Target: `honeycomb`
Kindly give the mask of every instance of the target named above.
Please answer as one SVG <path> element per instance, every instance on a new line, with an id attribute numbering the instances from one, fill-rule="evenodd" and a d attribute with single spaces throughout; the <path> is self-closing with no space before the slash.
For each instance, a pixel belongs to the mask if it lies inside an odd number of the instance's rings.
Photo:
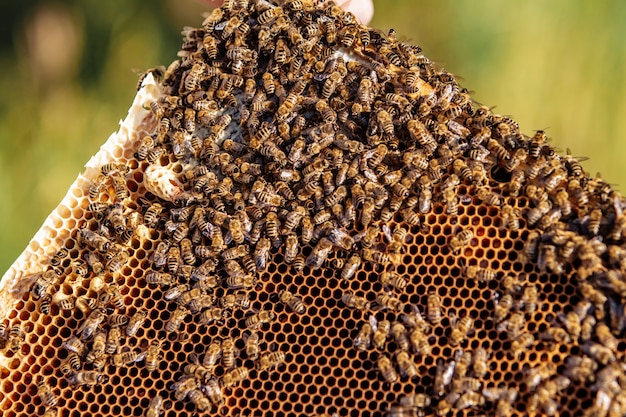
<path id="1" fill-rule="evenodd" d="M 624 312 L 626 258 L 624 200 L 607 182 L 587 175 L 575 157 L 557 155 L 542 131 L 525 137 L 516 122 L 475 104 L 452 75 L 436 67 L 416 48 L 361 24 L 331 2 L 316 8 L 311 0 L 229 1 L 206 17 L 201 28 L 185 28 L 179 58 L 166 69 L 152 69 L 142 80 L 128 117 L 92 160 L 25 251 L 2 279 L 2 320 L 0 324 L 0 409 L 5 416 L 177 416 L 218 414 L 231 416 L 324 415 L 352 416 L 493 415 L 626 415 Z"/>

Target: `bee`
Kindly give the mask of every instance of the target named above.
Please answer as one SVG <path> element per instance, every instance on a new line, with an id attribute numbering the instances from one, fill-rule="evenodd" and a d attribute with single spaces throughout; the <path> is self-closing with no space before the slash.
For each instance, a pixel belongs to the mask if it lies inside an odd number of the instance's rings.
<path id="1" fill-rule="evenodd" d="M 170 317 L 165 326 L 165 331 L 169 333 L 176 331 L 180 328 L 180 326 L 189 313 L 188 309 L 183 306 L 178 305 L 175 310 L 171 313 Z"/>
<path id="2" fill-rule="evenodd" d="M 37 278 L 31 289 L 32 294 L 34 299 L 39 299 L 44 297 L 47 293 L 53 283 L 56 279 L 56 274 L 52 270 L 46 271 L 37 275 Z"/>
<path id="3" fill-rule="evenodd" d="M 475 391 L 468 390 L 461 395 L 459 399 L 455 402 L 454 407 L 459 410 L 462 410 L 467 408 L 476 407 L 480 407 L 485 404 L 485 400 L 484 396 L 480 393 Z"/>
<path id="4" fill-rule="evenodd" d="M 362 311 L 370 308 L 370 304 L 365 297 L 357 296 L 350 292 L 351 291 L 347 291 L 343 293 L 341 300 L 344 304 L 349 308 L 357 309 Z"/>
<path id="5" fill-rule="evenodd" d="M 535 312 L 537 308 L 538 294 L 537 289 L 535 285 L 527 285 L 524 290 L 522 297 L 522 301 L 524 305 L 525 312 L 528 314 L 531 314 Z"/>
<path id="6" fill-rule="evenodd" d="M 465 341 L 468 336 L 474 329 L 474 323 L 472 318 L 468 315 L 467 315 L 457 321 L 453 319 L 453 326 L 452 330 L 450 334 L 450 343 L 452 346 L 456 346 Z"/>
<path id="7" fill-rule="evenodd" d="M 370 316 L 369 322 L 374 331 L 371 340 L 372 345 L 377 349 L 382 349 L 388 337 L 390 332 L 391 324 L 389 320 L 382 320 L 377 322 L 374 316 Z"/>
<path id="8" fill-rule="evenodd" d="M 204 325 L 208 325 L 214 322 L 219 324 L 223 323 L 223 319 L 228 315 L 227 311 L 221 308 L 217 307 L 210 307 L 200 313 L 199 324 Z"/>
<path id="9" fill-rule="evenodd" d="M 514 340 L 518 338 L 522 331 L 525 324 L 524 314 L 518 311 L 512 313 L 506 323 L 507 338 L 510 340 Z"/>
<path id="10" fill-rule="evenodd" d="M 44 407 L 48 408 L 56 406 L 58 402 L 57 398 L 51 387 L 43 379 L 39 379 L 41 380 L 37 384 L 37 395 L 39 396 Z"/>
<path id="11" fill-rule="evenodd" d="M 104 349 L 105 353 L 110 355 L 118 352 L 122 338 L 121 331 L 119 326 L 111 326 L 106 336 L 106 341 Z M 95 340 L 94 345 L 95 347 Z"/>
<path id="12" fill-rule="evenodd" d="M 195 264 L 196 258 L 194 254 L 192 248 L 192 244 L 189 238 L 184 238 L 180 241 L 180 245 L 181 255 L 183 260 L 186 264 L 191 265 Z"/>
<path id="13" fill-rule="evenodd" d="M 481 282 L 489 282 L 497 278 L 498 272 L 494 270 L 486 268 L 482 268 L 474 265 L 469 265 L 464 268 L 465 277 L 469 279 L 475 279 Z"/>
<path id="14" fill-rule="evenodd" d="M 412 139 L 419 143 L 423 149 L 428 153 L 426 154 L 432 154 L 435 150 L 437 146 L 437 142 L 432 135 L 428 130 L 424 124 L 417 119 L 411 119 L 407 124 L 407 128 Z"/>
<path id="15" fill-rule="evenodd" d="M 84 244 L 100 252 L 105 252 L 110 248 L 111 242 L 105 237 L 96 232 L 90 230 L 85 228 L 81 228 L 78 232 L 79 241 Z"/>
<path id="16" fill-rule="evenodd" d="M 265 324 L 271 323 L 276 317 L 274 312 L 268 310 L 264 310 L 250 316 L 245 319 L 245 324 L 247 328 L 252 329 L 257 329 L 261 327 Z"/>
<path id="17" fill-rule="evenodd" d="M 390 334 L 393 336 L 397 346 L 404 351 L 408 351 L 410 343 L 408 333 L 406 327 L 402 323 L 395 321 L 392 325 Z"/>
<path id="18" fill-rule="evenodd" d="M 604 347 L 609 349 L 617 353 L 618 341 L 614 336 L 609 328 L 605 323 L 598 323 L 595 330 L 597 339 Z"/>
<path id="19" fill-rule="evenodd" d="M 189 284 L 181 284 L 174 286 L 167 290 L 164 294 L 164 298 L 169 301 L 178 299 L 183 293 L 189 290 Z"/>
<path id="20" fill-rule="evenodd" d="M 506 227 L 512 231 L 519 231 L 519 217 L 516 209 L 509 205 L 506 204 L 502 206 L 501 211 L 502 220 Z"/>
<path id="21" fill-rule="evenodd" d="M 107 332 L 101 331 L 95 334 L 91 350 L 89 352 L 86 357 L 86 363 L 93 363 L 97 359 L 101 358 L 104 355 L 106 346 L 107 338 Z"/>
<path id="22" fill-rule="evenodd" d="M 524 245 L 523 252 L 522 250 L 524 256 L 528 262 L 534 261 L 537 257 L 537 252 L 539 245 L 539 237 L 540 239 L 539 232 L 533 231 L 529 233 Z"/>
<path id="23" fill-rule="evenodd" d="M 157 246 L 153 254 L 153 260 L 156 267 L 162 267 L 168 263 L 169 249 L 169 244 L 165 241 L 160 241 Z"/>
<path id="24" fill-rule="evenodd" d="M 418 376 L 418 372 L 417 367 L 413 360 L 410 357 L 407 351 L 401 350 L 396 353 L 396 360 L 398 364 L 400 371 L 401 375 L 410 379 Z"/>
<path id="25" fill-rule="evenodd" d="M 259 357 L 260 351 L 260 346 L 259 337 L 257 332 L 252 332 L 244 337 L 245 343 L 246 355 L 247 359 L 255 360 Z"/>
<path id="26" fill-rule="evenodd" d="M 521 190 L 524 184 L 525 180 L 525 175 L 524 171 L 520 169 L 512 170 L 511 179 L 508 184 L 509 194 L 514 197 L 519 196 Z"/>
<path id="27" fill-rule="evenodd" d="M 285 362 L 286 356 L 285 352 L 280 351 L 276 351 L 263 355 L 259 358 L 258 367 L 260 371 L 265 371 L 278 366 Z"/>
<path id="28" fill-rule="evenodd" d="M 150 344 L 146 350 L 144 357 L 145 366 L 148 371 L 151 372 L 157 369 L 159 364 L 159 361 L 161 357 L 161 341 L 153 340 Z"/>
<path id="29" fill-rule="evenodd" d="M 221 345 L 222 355 L 222 363 L 225 369 L 229 369 L 233 367 L 235 363 L 235 350 L 236 352 L 234 340 L 230 337 L 227 337 L 222 340 Z"/>
<path id="30" fill-rule="evenodd" d="M 41 298 L 40 310 L 42 314 L 49 314 L 50 312 L 51 304 L 51 300 L 52 298 L 48 293 Z M 71 309 L 73 309 L 74 305 L 73 306 L 72 304 Z"/>
<path id="31" fill-rule="evenodd" d="M 379 275 L 379 279 L 381 283 L 385 286 L 395 289 L 401 290 L 405 288 L 407 284 L 407 280 L 394 271 L 385 271 Z"/>
<path id="32" fill-rule="evenodd" d="M 428 311 L 428 319 L 431 324 L 436 325 L 440 323 L 442 314 L 441 311 L 441 299 L 438 294 L 434 291 L 430 291 L 428 295 L 427 303 Z"/>
<path id="33" fill-rule="evenodd" d="M 197 379 L 190 375 L 185 375 L 180 379 L 176 382 L 172 384 L 170 388 L 174 391 L 174 395 L 176 399 L 180 401 L 186 398 L 190 391 L 198 387 L 198 383 Z"/>
<path id="34" fill-rule="evenodd" d="M 390 359 L 386 356 L 381 354 L 377 361 L 377 367 L 380 372 L 385 380 L 390 383 L 394 383 L 398 381 L 398 376 Z"/>
<path id="35" fill-rule="evenodd" d="M 488 204 L 488 205 L 499 206 L 501 205 L 501 199 L 498 194 L 494 192 L 489 190 L 485 185 L 476 189 L 476 196 L 481 200 Z"/>
<path id="36" fill-rule="evenodd" d="M 279 293 L 279 297 L 280 301 L 289 307 L 290 309 L 298 314 L 304 314 L 306 311 L 306 307 L 300 298 L 296 296 L 288 290 L 281 290 Z"/>
<path id="37" fill-rule="evenodd" d="M 62 346 L 67 350 L 71 352 L 75 353 L 79 355 L 79 357 L 84 358 L 88 352 L 88 348 L 79 338 L 75 336 L 71 336 L 71 337 L 63 342 Z"/>
<path id="38" fill-rule="evenodd" d="M 217 381 L 213 378 L 212 378 L 203 385 L 202 389 L 204 393 L 212 404 L 217 405 L 221 405 L 224 401 L 223 395 L 222 393 L 222 389 Z"/>
<path id="39" fill-rule="evenodd" d="M 535 341 L 533 334 L 525 332 L 523 332 L 520 336 L 511 342 L 511 351 L 513 352 L 514 358 L 518 358 L 520 354 L 532 346 Z"/>
<path id="40" fill-rule="evenodd" d="M 362 352 L 369 348 L 372 342 L 372 337 L 374 333 L 374 329 L 377 328 L 376 321 L 372 315 L 369 322 L 365 322 L 362 326 L 354 340 L 353 346 L 357 351 Z"/>
<path id="41" fill-rule="evenodd" d="M 107 300 L 107 304 L 111 305 L 119 309 L 124 309 L 124 300 L 118 285 L 113 283 L 111 284 L 105 285 L 100 296 L 101 298 L 103 297 Z M 126 325 L 126 322 L 122 323 Z"/>
<path id="42" fill-rule="evenodd" d="M 158 221 L 158 218 L 164 208 L 158 203 L 153 203 L 146 211 L 144 215 L 144 223 L 150 227 L 154 227 Z"/>
<path id="43" fill-rule="evenodd" d="M 381 294 L 377 296 L 376 301 L 377 304 L 380 309 L 388 309 L 394 311 L 400 311 L 402 308 L 402 304 L 399 299 L 388 294 Z"/>
<path id="44" fill-rule="evenodd" d="M 452 380 L 454 373 L 456 362 L 453 360 L 447 363 L 440 359 L 438 359 L 434 383 L 434 390 L 436 395 L 441 396 L 446 392 L 446 387 L 448 387 Z"/>
<path id="45" fill-rule="evenodd" d="M 164 401 L 163 397 L 159 395 L 152 398 L 146 411 L 146 417 L 159 417 L 163 413 Z"/>
<path id="46" fill-rule="evenodd" d="M 571 343 L 571 338 L 567 331 L 560 327 L 550 327 L 543 332 L 539 335 L 541 340 L 554 342 L 557 343 Z"/>
<path id="47" fill-rule="evenodd" d="M 222 376 L 221 384 L 223 388 L 229 388 L 247 378 L 248 378 L 249 371 L 246 367 L 240 366 L 228 372 Z"/>
<path id="48" fill-rule="evenodd" d="M 532 158 L 536 159 L 540 156 L 541 150 L 544 144 L 547 140 L 547 134 L 542 130 L 538 130 L 533 136 L 529 145 L 529 154 Z"/>
<path id="49" fill-rule="evenodd" d="M 193 389 L 188 392 L 187 397 L 196 407 L 200 411 L 205 411 L 211 407 L 211 403 L 209 399 L 203 394 L 203 392 L 198 389 Z"/>
<path id="50" fill-rule="evenodd" d="M 175 246 L 171 246 L 168 250 L 166 261 L 168 271 L 173 274 L 177 273 L 180 267 L 180 256 L 181 256 L 179 247 Z"/>
<path id="51" fill-rule="evenodd" d="M 329 254 L 333 247 L 332 242 L 328 239 L 324 237 L 317 244 L 313 249 L 308 257 L 307 256 L 306 263 L 307 265 L 317 269 L 321 267 L 326 260 Z"/>
<path id="52" fill-rule="evenodd" d="M 91 313 L 85 320 L 77 330 L 76 334 L 80 336 L 84 340 L 89 339 L 106 317 L 106 310 L 103 308 L 99 308 L 92 311 Z"/>
<path id="53" fill-rule="evenodd" d="M 90 387 L 102 383 L 106 382 L 108 380 L 107 376 L 97 371 L 79 371 L 72 375 L 69 379 L 70 384 L 83 386 Z"/>
<path id="54" fill-rule="evenodd" d="M 149 284 L 154 284 L 162 286 L 168 286 L 173 285 L 176 281 L 171 274 L 157 271 L 149 271 L 145 276 L 146 282 Z"/>
<path id="55" fill-rule="evenodd" d="M 451 238 L 449 245 L 451 251 L 455 254 L 459 253 L 462 248 L 470 244 L 474 236 L 473 230 L 465 229 L 460 232 Z"/>
<path id="56" fill-rule="evenodd" d="M 595 378 L 596 371 L 598 367 L 598 363 L 593 359 L 587 356 L 575 356 L 571 355 L 566 357 L 566 367 L 564 375 L 574 381 L 583 382 Z"/>

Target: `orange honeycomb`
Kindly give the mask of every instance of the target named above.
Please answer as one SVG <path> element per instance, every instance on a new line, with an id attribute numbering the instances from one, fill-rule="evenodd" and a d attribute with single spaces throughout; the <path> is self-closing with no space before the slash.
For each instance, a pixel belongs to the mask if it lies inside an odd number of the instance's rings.
<path id="1" fill-rule="evenodd" d="M 420 50 L 360 24 L 332 3 L 317 9 L 310 0 L 260 1 L 229 1 L 206 17 L 201 29 L 185 28 L 180 58 L 166 69 L 148 72 L 127 119 L 95 157 L 1 283 L 4 319 L 0 323 L 0 408 L 4 415 L 85 416 L 289 415 L 388 416 L 457 415 L 626 415 L 624 315 L 626 257 L 624 199 L 600 178 L 589 178 L 574 157 L 556 155 L 541 131 L 527 138 L 513 120 L 475 105 L 451 75 L 433 66 Z"/>

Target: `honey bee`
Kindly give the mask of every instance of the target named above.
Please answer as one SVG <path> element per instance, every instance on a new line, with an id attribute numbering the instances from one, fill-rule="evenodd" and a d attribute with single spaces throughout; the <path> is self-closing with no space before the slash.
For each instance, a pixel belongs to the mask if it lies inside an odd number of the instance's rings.
<path id="1" fill-rule="evenodd" d="M 437 367 L 435 376 L 434 385 L 435 394 L 441 396 L 446 392 L 446 389 L 450 384 L 452 380 L 454 373 L 456 362 L 453 360 L 447 363 L 440 359 L 437 363 Z"/>
<path id="2" fill-rule="evenodd" d="M 92 311 L 91 313 L 85 320 L 77 330 L 76 334 L 80 336 L 84 340 L 90 338 L 106 317 L 106 310 L 103 308 L 99 308 Z"/>
<path id="3" fill-rule="evenodd" d="M 197 379 L 190 375 L 185 375 L 176 382 L 172 384 L 170 388 L 174 391 L 174 395 L 176 399 L 180 401 L 187 397 L 188 393 L 192 390 L 198 388 L 198 383 Z"/>
<path id="4" fill-rule="evenodd" d="M 529 148 L 529 156 L 536 159 L 540 156 L 541 150 L 544 144 L 547 140 L 547 136 L 544 130 L 538 130 L 533 136 L 530 143 Z"/>
<path id="5" fill-rule="evenodd" d="M 574 381 L 581 382 L 592 380 L 595 376 L 596 371 L 598 367 L 598 362 L 587 356 L 575 356 L 571 355 L 566 357 L 566 367 L 564 375 Z"/>
<path id="6" fill-rule="evenodd" d="M 348 259 L 343 266 L 341 274 L 341 278 L 345 280 L 351 279 L 361 265 L 362 262 L 360 257 L 356 254 L 352 254 Z"/>
<path id="7" fill-rule="evenodd" d="M 326 260 L 329 254 L 333 247 L 332 242 L 328 239 L 324 237 L 317 244 L 313 249 L 309 256 L 307 257 L 306 262 L 307 265 L 317 269 L 321 267 Z"/>
<path id="8" fill-rule="evenodd" d="M 450 343 L 452 346 L 456 346 L 465 341 L 469 334 L 474 331 L 474 323 L 472 318 L 468 315 L 467 315 L 457 321 L 455 317 L 453 321 L 453 326 L 450 335 Z"/>
<path id="9" fill-rule="evenodd" d="M 88 352 L 88 348 L 79 338 L 75 336 L 71 336 L 71 337 L 63 342 L 62 346 L 67 350 L 71 352 L 75 353 L 79 355 L 79 357 L 84 358 Z"/>
<path id="10" fill-rule="evenodd" d="M 617 353 L 618 341 L 614 336 L 609 328 L 605 323 L 598 323 L 595 330 L 597 339 L 604 347 L 609 349 Z"/>
<path id="11" fill-rule="evenodd" d="M 407 351 L 401 350 L 396 353 L 396 359 L 402 376 L 411 379 L 417 376 L 418 372 L 417 367 L 413 360 L 410 357 Z"/>
<path id="12" fill-rule="evenodd" d="M 183 306 L 178 305 L 175 310 L 171 313 L 170 317 L 165 326 L 165 331 L 169 333 L 176 331 L 179 329 L 184 320 L 187 316 L 189 312 L 187 308 Z"/>
<path id="13" fill-rule="evenodd" d="M 259 357 L 260 351 L 260 346 L 259 337 L 257 332 L 252 332 L 244 337 L 245 343 L 246 355 L 247 359 L 255 360 Z"/>
<path id="14" fill-rule="evenodd" d="M 107 333 L 103 331 L 99 331 L 101 332 L 96 333 L 93 340 L 92 348 L 88 353 L 86 357 L 86 363 L 93 363 L 97 359 L 98 359 L 104 355 L 106 346 L 107 338 Z"/>
<path id="15" fill-rule="evenodd" d="M 533 334 L 525 332 L 523 332 L 520 336 L 511 342 L 511 350 L 513 353 L 514 358 L 518 358 L 520 354 L 532 346 L 535 341 Z"/>
<path id="16" fill-rule="evenodd" d="M 524 290 L 522 297 L 522 301 L 524 305 L 525 312 L 528 314 L 531 314 L 535 312 L 537 308 L 538 295 L 538 291 L 535 285 L 527 285 Z"/>
<path id="17" fill-rule="evenodd" d="M 248 378 L 249 371 L 246 367 L 240 366 L 230 371 L 223 375 L 221 380 L 221 384 L 223 388 L 229 388 L 236 384 L 237 384 L 247 378 Z"/>
<path id="18" fill-rule="evenodd" d="M 164 398 L 159 395 L 157 396 L 152 398 L 146 411 L 146 417 L 160 417 L 160 416 L 163 412 L 164 402 Z"/>
<path id="19" fill-rule="evenodd" d="M 388 337 L 390 332 L 391 324 L 389 320 L 382 320 L 377 322 L 374 316 L 370 316 L 369 323 L 374 332 L 371 338 L 371 343 L 374 348 L 378 349 L 382 349 Z"/>
<path id="20" fill-rule="evenodd" d="M 34 299 L 39 299 L 44 297 L 47 293 L 53 283 L 57 278 L 53 270 L 49 270 L 51 271 L 46 271 L 37 275 L 37 277 L 31 289 L 32 294 Z"/>
<path id="21" fill-rule="evenodd" d="M 105 237 L 96 232 L 90 230 L 85 228 L 81 228 L 78 232 L 79 241 L 84 244 L 100 252 L 105 252 L 110 248 L 111 242 Z"/>
<path id="22" fill-rule="evenodd" d="M 191 389 L 187 395 L 187 397 L 196 407 L 201 412 L 206 410 L 211 407 L 211 403 L 209 399 L 203 394 L 203 392 L 198 389 Z"/>
<path id="23" fill-rule="evenodd" d="M 436 325 L 440 323 L 442 314 L 441 311 L 441 299 L 438 294 L 434 291 L 430 291 L 428 295 L 427 303 L 428 311 L 428 319 L 431 324 Z"/>
<path id="24" fill-rule="evenodd" d="M 454 236 L 451 239 L 449 243 L 450 250 L 455 254 L 459 253 L 462 248 L 470 244 L 474 236 L 473 230 L 466 229 L 462 230 Z"/>
<path id="25" fill-rule="evenodd" d="M 298 314 L 304 314 L 306 311 L 306 307 L 300 298 L 296 296 L 288 290 L 281 290 L 279 293 L 279 297 L 280 301 L 289 307 L 290 309 Z"/>
<path id="26" fill-rule="evenodd" d="M 200 314 L 199 324 L 204 325 L 208 325 L 214 322 L 221 324 L 223 323 L 223 319 L 228 315 L 228 311 L 218 307 L 211 307 L 203 310 Z"/>
<path id="27" fill-rule="evenodd" d="M 505 326 L 507 334 L 507 338 L 510 340 L 514 340 L 518 338 L 522 331 L 525 325 L 525 320 L 523 312 L 516 311 L 511 314 L 507 322 L 505 322 Z"/>
<path id="28" fill-rule="evenodd" d="M 153 260 L 156 267 L 162 267 L 168 263 L 169 251 L 170 248 L 168 243 L 166 241 L 162 241 L 158 243 L 156 248 L 153 254 Z"/>
<path id="29" fill-rule="evenodd" d="M 342 301 L 347 307 L 363 311 L 370 308 L 370 304 L 365 297 L 357 296 L 349 291 L 345 291 L 342 296 Z"/>
<path id="30" fill-rule="evenodd" d="M 276 351 L 261 356 L 258 363 L 258 367 L 260 371 L 266 371 L 272 368 L 280 366 L 281 364 L 285 362 L 286 356 L 285 352 L 280 351 Z"/>
<path id="31" fill-rule="evenodd" d="M 475 279 L 481 282 L 488 282 L 492 281 L 497 278 L 498 272 L 494 270 L 487 268 L 483 268 L 473 265 L 467 265 L 464 269 L 465 276 L 469 279 Z"/>
<path id="32" fill-rule="evenodd" d="M 571 338 L 567 331 L 562 328 L 558 327 L 552 327 L 547 329 L 543 332 L 540 335 L 541 340 L 545 340 L 554 342 L 559 343 L 571 343 Z"/>
<path id="33" fill-rule="evenodd" d="M 83 386 L 90 387 L 107 381 L 107 376 L 97 371 L 79 371 L 72 375 L 69 379 L 70 384 Z"/>
<path id="34" fill-rule="evenodd" d="M 398 376 L 390 359 L 386 356 L 381 354 L 377 361 L 377 367 L 380 372 L 385 380 L 390 383 L 394 383 L 398 381 Z"/>
<path id="35" fill-rule="evenodd" d="M 377 296 L 376 301 L 378 308 L 383 309 L 388 309 L 394 311 L 400 311 L 402 308 L 402 304 L 400 300 L 396 297 L 392 296 L 389 294 L 381 294 Z"/>
<path id="36" fill-rule="evenodd" d="M 112 354 L 116 353 L 119 349 L 122 337 L 120 327 L 115 325 L 112 325 L 109 330 L 109 331 L 106 335 L 106 342 L 104 348 L 104 352 L 107 354 Z M 94 347 L 95 345 L 95 338 L 94 339 Z M 92 351 L 94 350 L 92 347 Z"/>
<path id="37" fill-rule="evenodd" d="M 274 312 L 268 310 L 264 310 L 250 316 L 245 319 L 245 324 L 247 328 L 252 329 L 257 329 L 261 327 L 265 324 L 271 323 L 276 317 Z"/>
<path id="38" fill-rule="evenodd" d="M 377 328 L 375 319 L 372 315 L 369 322 L 365 322 L 362 326 L 354 340 L 354 347 L 358 352 L 363 352 L 369 348 L 372 342 L 372 337 L 374 333 L 374 329 Z"/>
<path id="39" fill-rule="evenodd" d="M 501 214 L 503 223 L 506 227 L 512 231 L 519 231 L 519 217 L 516 209 L 509 205 L 506 204 L 501 207 Z"/>
<path id="40" fill-rule="evenodd" d="M 505 320 L 512 308 L 513 304 L 513 298 L 511 294 L 507 293 L 496 303 L 494 313 L 495 322 L 499 323 Z"/>
<path id="41" fill-rule="evenodd" d="M 41 378 L 37 385 L 37 394 L 40 398 L 42 403 L 46 408 L 55 407 L 58 402 L 57 398 L 49 384 L 42 379 Z"/>
<path id="42" fill-rule="evenodd" d="M 235 343 L 232 337 L 227 337 L 222 340 L 221 344 L 222 356 L 222 363 L 225 369 L 229 369 L 233 367 L 235 363 L 235 354 L 236 350 L 235 347 Z"/>

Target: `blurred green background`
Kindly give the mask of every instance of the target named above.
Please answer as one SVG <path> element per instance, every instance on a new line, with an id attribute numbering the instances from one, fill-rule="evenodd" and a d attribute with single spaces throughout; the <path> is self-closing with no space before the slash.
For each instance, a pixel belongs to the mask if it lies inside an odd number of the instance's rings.
<path id="1" fill-rule="evenodd" d="M 7 1 L 0 1 L 0 190 L 0 274 L 4 272 L 26 245 L 46 217 L 59 202 L 84 165 L 117 126 L 133 99 L 139 71 L 174 60 L 180 41 L 180 31 L 184 25 L 200 25 L 205 8 L 195 0 L 125 0 Z M 612 184 L 626 184 L 626 165 L 623 157 L 626 145 L 626 95 L 626 1 L 589 2 L 582 0 L 528 0 L 521 2 L 494 0 L 377 0 L 373 26 L 386 31 L 393 27 L 400 39 L 422 46 L 426 55 L 457 76 L 465 87 L 474 91 L 475 100 L 519 121 L 525 134 L 544 128 L 562 153 L 569 147 L 573 155 L 591 157 L 583 165 L 593 176 L 598 171 Z"/>

